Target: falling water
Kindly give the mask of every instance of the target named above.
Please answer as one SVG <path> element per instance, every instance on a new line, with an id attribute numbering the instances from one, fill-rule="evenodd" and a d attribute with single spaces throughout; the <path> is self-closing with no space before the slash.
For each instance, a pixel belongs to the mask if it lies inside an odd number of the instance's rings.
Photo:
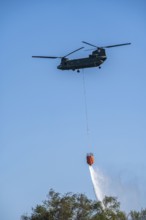
<path id="1" fill-rule="evenodd" d="M 98 169 L 96 172 L 92 166 L 89 166 L 89 170 L 90 172 L 91 178 L 93 185 L 93 186 L 97 200 L 102 201 L 104 197 L 103 192 L 101 186 L 101 185 L 103 181 L 103 177 L 100 173 Z"/>

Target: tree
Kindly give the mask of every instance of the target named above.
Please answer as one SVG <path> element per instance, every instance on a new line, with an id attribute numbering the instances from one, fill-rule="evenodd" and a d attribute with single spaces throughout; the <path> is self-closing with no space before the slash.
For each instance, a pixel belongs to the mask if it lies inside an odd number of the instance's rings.
<path id="1" fill-rule="evenodd" d="M 130 214 L 131 220 L 146 220 L 146 209 L 142 209 L 139 213 L 139 211 L 131 211 Z"/>
<path id="2" fill-rule="evenodd" d="M 95 202 L 95 210 L 97 210 L 95 215 L 93 219 L 92 217 L 92 220 L 110 220 L 108 219 L 115 220 L 126 220 L 126 216 L 124 212 L 120 211 L 120 204 L 117 200 L 117 198 L 113 197 L 107 197 L 107 196 L 103 199 L 102 204 L 100 201 L 99 204 Z M 96 205 L 96 203 L 97 204 L 97 208 Z"/>
<path id="3" fill-rule="evenodd" d="M 83 194 L 77 194 L 67 193 L 64 195 L 60 195 L 60 193 L 58 193 L 51 189 L 47 197 L 47 200 L 43 201 L 43 205 L 38 205 L 34 208 L 32 209 L 32 213 L 30 216 L 24 215 L 22 216 L 22 220 L 126 220 L 126 216 L 124 212 L 120 211 L 120 204 L 117 200 L 117 198 L 111 197 L 105 197 L 103 201 L 102 202 L 98 201 L 93 201 L 87 198 L 87 196 Z"/>

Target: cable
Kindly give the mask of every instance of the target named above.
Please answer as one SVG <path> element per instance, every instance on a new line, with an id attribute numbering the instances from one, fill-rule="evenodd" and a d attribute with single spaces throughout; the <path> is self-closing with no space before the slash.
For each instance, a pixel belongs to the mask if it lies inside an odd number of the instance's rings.
<path id="1" fill-rule="evenodd" d="M 83 72 L 82 76 L 83 74 L 83 88 L 84 100 L 85 110 L 86 124 L 86 128 L 88 143 L 89 146 L 90 144 L 89 137 L 90 131 L 89 133 L 89 129 L 88 114 L 87 102 L 86 91 L 86 86 L 85 81 L 84 68 L 82 72 Z"/>

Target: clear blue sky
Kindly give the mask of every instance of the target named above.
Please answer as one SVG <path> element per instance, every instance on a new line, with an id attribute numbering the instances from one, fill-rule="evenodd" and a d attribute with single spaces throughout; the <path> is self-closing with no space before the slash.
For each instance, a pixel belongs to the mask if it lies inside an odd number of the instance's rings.
<path id="1" fill-rule="evenodd" d="M 70 192 L 79 193 L 84 193 L 91 198 L 95 199 L 88 168 L 85 161 L 86 152 L 94 152 L 96 164 L 110 180 L 109 194 L 118 196 L 124 210 L 129 209 L 139 209 L 146 206 L 146 134 L 146 63 L 145 59 L 146 43 L 146 4 L 144 0 L 110 0 L 94 0 L 90 1 L 80 0 L 69 1 L 65 0 L 47 0 L 41 1 L 35 0 L 17 1 L 4 0 L 0 2 L 0 138 L 0 220 L 17 220 L 24 213 L 30 213 L 32 207 L 44 200 L 50 188 L 62 193 Z M 100 70 L 96 68 L 83 70 L 85 74 L 90 134 L 90 147 L 87 142 L 84 99 L 83 95 L 82 72 L 78 74 L 71 71 L 60 71 L 55 68 L 61 60 L 46 60 L 32 59 L 31 55 L 43 55 L 62 56 L 83 45 L 82 40 L 101 46 L 121 43 L 132 42 L 131 46 L 108 49 L 107 54 L 108 58 Z M 71 55 L 70 58 L 83 57 L 88 55 L 90 51 L 83 50 Z"/>

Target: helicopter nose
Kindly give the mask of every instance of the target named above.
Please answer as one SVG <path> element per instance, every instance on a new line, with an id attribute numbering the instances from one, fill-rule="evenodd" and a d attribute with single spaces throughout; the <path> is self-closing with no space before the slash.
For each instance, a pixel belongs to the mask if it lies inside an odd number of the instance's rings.
<path id="1" fill-rule="evenodd" d="M 61 65 L 59 65 L 58 64 L 57 69 L 61 69 Z"/>

